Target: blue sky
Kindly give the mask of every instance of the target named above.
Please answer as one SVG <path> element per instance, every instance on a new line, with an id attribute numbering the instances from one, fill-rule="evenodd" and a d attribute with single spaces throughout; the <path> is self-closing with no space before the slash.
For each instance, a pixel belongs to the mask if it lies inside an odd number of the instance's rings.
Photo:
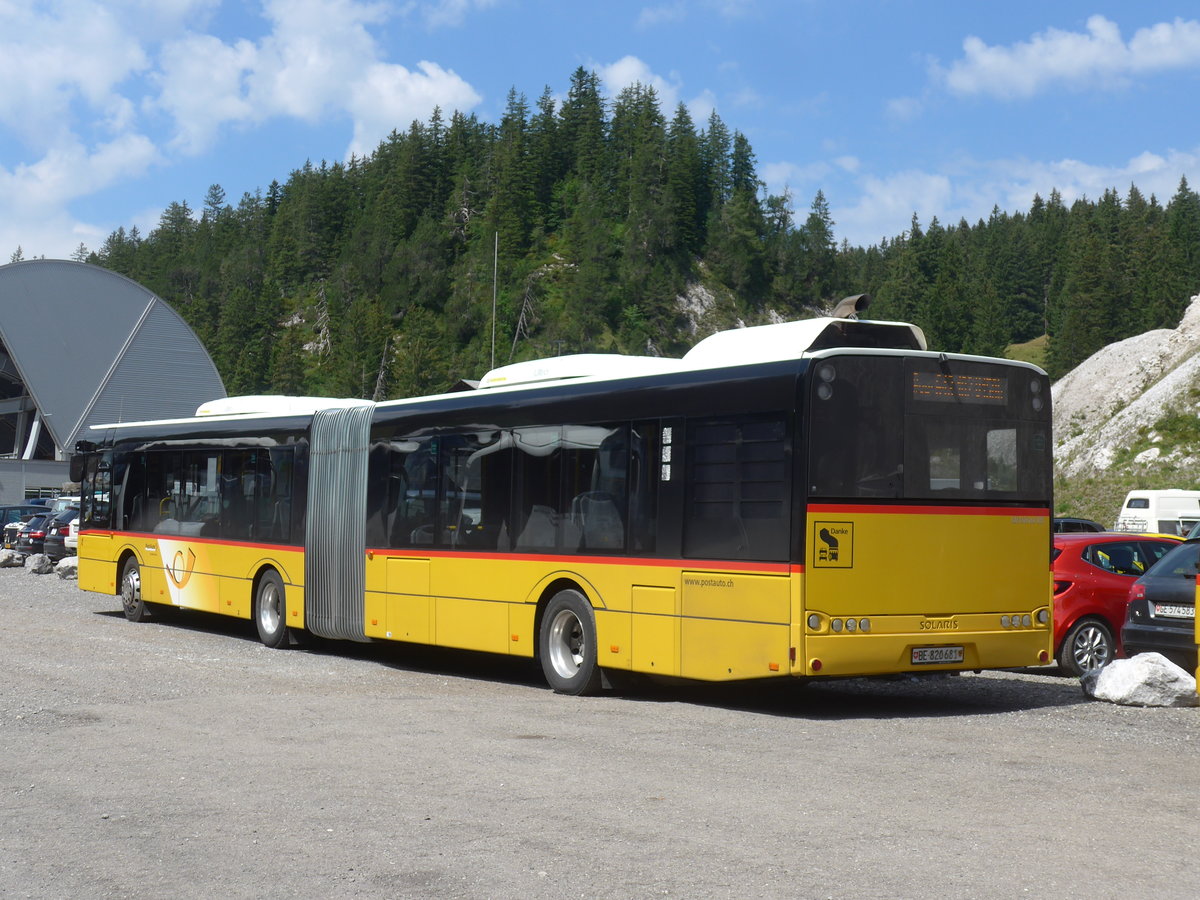
<path id="1" fill-rule="evenodd" d="M 81 243 L 95 250 L 118 225 L 150 231 L 169 202 L 185 201 L 198 211 L 210 184 L 221 184 L 232 203 L 311 160 L 336 160 L 372 150 L 389 131 L 427 117 L 435 104 L 497 121 L 511 87 L 535 101 L 547 86 L 561 98 L 577 66 L 597 71 L 610 95 L 636 80 L 657 88 L 667 117 L 684 101 L 700 123 L 715 109 L 727 125 L 748 135 L 769 192 L 790 191 L 801 221 L 818 189 L 829 201 L 838 239 L 865 246 L 907 230 L 913 213 L 948 224 L 987 216 L 995 204 L 1008 212 L 1026 210 L 1034 194 L 1058 189 L 1067 201 L 1133 185 L 1167 202 L 1183 175 L 1200 187 L 1200 142 L 1196 100 L 1200 90 L 1200 9 L 1191 3 L 1010 0 L 1004 4 L 903 0 L 674 0 L 583 2 L 572 0 L 106 0 L 0 0 L 0 264 L 21 247 L 24 256 L 68 257 Z"/>

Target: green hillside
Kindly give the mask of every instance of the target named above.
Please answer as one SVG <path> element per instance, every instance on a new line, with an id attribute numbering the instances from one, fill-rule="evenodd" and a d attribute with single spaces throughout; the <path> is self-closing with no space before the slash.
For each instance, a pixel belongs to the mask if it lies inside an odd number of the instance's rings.
<path id="1" fill-rule="evenodd" d="M 89 259 L 138 280 L 178 309 L 209 348 L 231 394 L 277 392 L 387 398 L 435 391 L 509 361 L 588 350 L 679 355 L 703 334 L 723 327 L 817 314 L 845 295 L 867 291 L 876 297 L 870 316 L 921 324 L 934 348 L 1001 356 L 1011 344 L 1038 353 L 1053 376 L 1067 371 L 1107 342 L 1154 327 L 1174 326 L 1200 278 L 1200 199 L 1183 180 L 1166 207 L 1136 191 L 1065 204 L 1056 191 L 1020 212 L 993 211 L 986 221 L 945 224 L 914 212 L 909 230 L 867 248 L 838 243 L 829 201 L 819 189 L 799 215 L 792 196 L 765 193 L 750 141 L 716 114 L 694 123 L 685 106 L 663 111 L 653 88 L 636 85 L 605 99 L 595 73 L 574 71 L 561 104 L 548 86 L 533 105 L 514 88 L 498 124 L 443 110 L 393 133 L 367 158 L 302 164 L 281 180 L 229 202 L 222 186 L 212 185 L 197 210 L 184 198 L 170 204 L 150 234 L 119 227 Z"/>

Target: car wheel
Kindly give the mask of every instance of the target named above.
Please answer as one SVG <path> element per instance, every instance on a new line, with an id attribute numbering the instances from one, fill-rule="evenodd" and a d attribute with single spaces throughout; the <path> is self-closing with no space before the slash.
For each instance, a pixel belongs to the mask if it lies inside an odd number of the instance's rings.
<path id="1" fill-rule="evenodd" d="M 286 625 L 286 601 L 284 585 L 280 576 L 273 570 L 266 570 L 260 578 L 254 605 L 254 617 L 259 637 L 263 644 L 273 649 L 277 649 L 286 646 L 288 638 L 288 629 Z"/>
<path id="2" fill-rule="evenodd" d="M 1098 619 L 1088 618 L 1077 621 L 1068 632 L 1059 649 L 1058 662 L 1062 670 L 1076 677 L 1101 668 L 1109 663 L 1115 656 L 1115 644 L 1112 633 L 1108 626 Z"/>
<path id="3" fill-rule="evenodd" d="M 601 673 L 597 662 L 595 617 L 591 605 L 581 593 L 575 590 L 563 590 L 552 597 L 544 612 L 539 633 L 539 653 L 542 669 L 549 685 L 559 694 L 584 695 L 597 692 L 601 684 Z"/>
<path id="4" fill-rule="evenodd" d="M 124 613 L 127 619 L 132 622 L 142 622 L 150 618 L 150 610 L 148 605 L 142 598 L 140 575 L 140 568 L 136 559 L 130 555 L 126 560 L 122 568 L 120 584 L 120 593 Z"/>

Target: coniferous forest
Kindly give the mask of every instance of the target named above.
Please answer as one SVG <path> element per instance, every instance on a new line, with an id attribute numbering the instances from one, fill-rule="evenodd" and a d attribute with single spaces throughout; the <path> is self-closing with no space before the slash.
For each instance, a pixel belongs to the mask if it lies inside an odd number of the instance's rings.
<path id="1" fill-rule="evenodd" d="M 680 355 L 704 334 L 727 327 L 819 315 L 848 293 L 872 293 L 871 318 L 908 320 L 923 326 L 932 348 L 1001 356 L 1008 344 L 1050 335 L 1046 365 L 1056 378 L 1107 343 L 1157 327 L 1176 326 L 1190 296 L 1200 290 L 1200 198 L 1183 179 L 1166 205 L 1132 187 L 1065 205 L 1056 190 L 1019 213 L 994 209 L 987 221 L 922 224 L 918 210 L 907 232 L 865 249 L 837 242 L 827 200 L 819 191 L 801 220 L 792 197 L 765 194 L 749 140 L 714 115 L 695 123 L 683 104 L 668 114 L 650 87 L 632 86 L 608 101 L 596 75 L 580 68 L 571 77 L 566 100 L 557 104 L 548 87 L 533 106 L 514 88 L 498 125 L 442 110 L 391 135 L 370 156 L 343 163 L 306 163 L 280 183 L 230 203 L 220 185 L 211 186 L 200 210 L 172 202 L 150 234 L 120 228 L 86 259 L 133 278 L 176 307 L 208 347 L 231 394 L 276 393 L 392 398 L 435 392 L 511 361 L 576 352 Z"/>

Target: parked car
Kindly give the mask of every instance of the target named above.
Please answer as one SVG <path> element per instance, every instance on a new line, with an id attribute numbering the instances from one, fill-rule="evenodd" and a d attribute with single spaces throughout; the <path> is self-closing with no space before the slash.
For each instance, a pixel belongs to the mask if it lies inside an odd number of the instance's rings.
<path id="1" fill-rule="evenodd" d="M 46 507 L 30 503 L 25 503 L 21 504 L 16 504 L 0 506 L 0 527 L 15 522 L 19 522 L 23 516 L 46 512 Z"/>
<path id="2" fill-rule="evenodd" d="M 1197 665 L 1197 650 L 1195 626 L 1195 602 L 1197 562 L 1200 557 L 1200 540 L 1190 540 L 1176 547 L 1148 572 L 1136 580 L 1131 589 L 1126 618 L 1122 630 L 1122 639 L 1127 654 L 1131 656 L 1143 652 L 1158 652 L 1190 672 L 1195 672 Z"/>
<path id="3" fill-rule="evenodd" d="M 43 552 L 52 560 L 56 562 L 74 553 L 67 551 L 66 540 L 71 524 L 77 520 L 79 511 L 75 509 L 69 509 L 52 518 L 48 524 L 44 541 Z"/>
<path id="4" fill-rule="evenodd" d="M 77 514 L 71 521 L 69 525 L 69 529 L 64 541 L 65 547 L 67 552 L 67 556 L 77 556 L 78 551 L 79 518 Z"/>
<path id="5" fill-rule="evenodd" d="M 27 522 L 31 518 L 35 515 L 45 515 L 45 510 L 40 513 L 32 513 L 24 515 L 18 520 L 14 522 L 6 523 L 3 528 L 3 544 L 5 549 L 16 549 L 17 541 L 19 533 Z"/>
<path id="6" fill-rule="evenodd" d="M 15 549 L 25 555 L 29 555 L 43 552 L 48 524 L 53 517 L 39 514 L 29 518 L 19 532 L 17 536 Z"/>
<path id="7" fill-rule="evenodd" d="M 81 499 L 79 496 L 60 496 L 49 501 L 49 508 L 52 515 L 60 513 L 69 509 L 78 509 L 80 505 Z"/>
<path id="8" fill-rule="evenodd" d="M 1185 536 L 1200 522 L 1200 491 L 1192 490 L 1166 489 L 1162 490 L 1134 490 L 1129 492 L 1118 514 L 1114 530 L 1135 533 L 1154 532 Z"/>
<path id="9" fill-rule="evenodd" d="M 1053 519 L 1053 533 L 1102 532 L 1106 530 L 1103 525 L 1090 519 L 1071 517 L 1058 517 Z"/>
<path id="10" fill-rule="evenodd" d="M 1061 670 L 1076 676 L 1103 667 L 1121 652 L 1119 640 L 1131 586 L 1155 563 L 1181 544 L 1178 539 L 1114 533 L 1059 533 L 1053 537 L 1054 617 L 1055 655 Z"/>

